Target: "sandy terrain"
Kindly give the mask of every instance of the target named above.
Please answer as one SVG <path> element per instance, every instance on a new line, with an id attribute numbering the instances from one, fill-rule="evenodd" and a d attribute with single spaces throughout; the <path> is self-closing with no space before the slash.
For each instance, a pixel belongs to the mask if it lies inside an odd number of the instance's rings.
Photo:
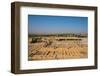
<path id="1" fill-rule="evenodd" d="M 31 43 L 32 39 L 31 36 L 28 41 L 29 41 L 28 44 L 28 60 L 45 60 L 60 59 L 68 59 L 83 58 L 87 58 L 88 56 L 88 49 L 87 42 L 87 38 L 81 38 L 81 40 L 62 40 L 60 41 L 56 39 L 62 39 L 60 38 L 67 39 L 71 39 L 68 37 L 43 37 L 42 40 L 44 41 L 33 43 Z M 49 45 L 47 45 L 47 41 L 49 40 L 50 40 L 53 42 Z M 73 37 L 73 39 L 77 39 L 79 38 Z"/>

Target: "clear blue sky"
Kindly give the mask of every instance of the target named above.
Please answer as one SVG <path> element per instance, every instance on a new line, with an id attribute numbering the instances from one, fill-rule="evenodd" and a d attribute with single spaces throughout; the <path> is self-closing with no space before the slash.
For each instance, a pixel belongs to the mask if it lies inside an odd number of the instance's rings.
<path id="1" fill-rule="evenodd" d="M 28 15 L 28 30 L 29 34 L 38 34 L 36 33 L 43 34 L 47 34 L 50 33 L 48 34 L 53 33 L 87 33 L 88 29 L 88 17 L 81 17 L 67 16 L 57 16 L 43 15 Z"/>

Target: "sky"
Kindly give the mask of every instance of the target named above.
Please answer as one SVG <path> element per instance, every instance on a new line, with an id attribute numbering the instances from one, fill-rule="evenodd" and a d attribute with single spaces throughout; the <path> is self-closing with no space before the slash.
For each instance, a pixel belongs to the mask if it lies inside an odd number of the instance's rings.
<path id="1" fill-rule="evenodd" d="M 31 34 L 48 34 L 63 33 L 87 33 L 88 29 L 88 17 L 82 17 L 68 16 L 57 16 L 43 15 L 28 15 L 28 33 Z"/>

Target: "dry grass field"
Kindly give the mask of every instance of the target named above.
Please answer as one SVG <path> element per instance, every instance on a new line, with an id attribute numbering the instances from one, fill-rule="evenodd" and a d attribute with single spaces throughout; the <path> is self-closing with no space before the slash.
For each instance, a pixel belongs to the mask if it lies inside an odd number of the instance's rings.
<path id="1" fill-rule="evenodd" d="M 83 38 L 73 37 L 59 37 L 52 36 L 48 37 L 41 37 L 41 39 L 36 42 L 33 43 L 32 41 L 32 37 L 29 37 L 28 42 L 28 60 L 46 60 L 61 59 L 68 59 L 83 58 L 87 58 L 88 56 L 88 48 L 87 44 L 88 40 L 87 42 L 87 37 Z"/>

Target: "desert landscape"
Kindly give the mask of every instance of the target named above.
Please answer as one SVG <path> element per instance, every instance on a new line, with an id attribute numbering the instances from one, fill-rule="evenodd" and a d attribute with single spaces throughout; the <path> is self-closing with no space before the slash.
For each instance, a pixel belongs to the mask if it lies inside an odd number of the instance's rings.
<path id="1" fill-rule="evenodd" d="M 73 59 L 88 58 L 88 17 L 68 16 L 49 15 L 28 15 L 28 59 L 29 61 L 40 60 L 50 60 L 67 59 Z"/>
<path id="2" fill-rule="evenodd" d="M 83 58 L 87 58 L 88 56 L 88 47 L 87 42 L 88 44 L 87 38 L 87 34 L 74 34 L 70 33 L 72 34 L 56 34 L 42 35 L 38 34 L 40 35 L 33 35 L 35 34 L 29 35 L 28 40 L 28 60 L 46 60 L 61 59 L 70 59 Z"/>

